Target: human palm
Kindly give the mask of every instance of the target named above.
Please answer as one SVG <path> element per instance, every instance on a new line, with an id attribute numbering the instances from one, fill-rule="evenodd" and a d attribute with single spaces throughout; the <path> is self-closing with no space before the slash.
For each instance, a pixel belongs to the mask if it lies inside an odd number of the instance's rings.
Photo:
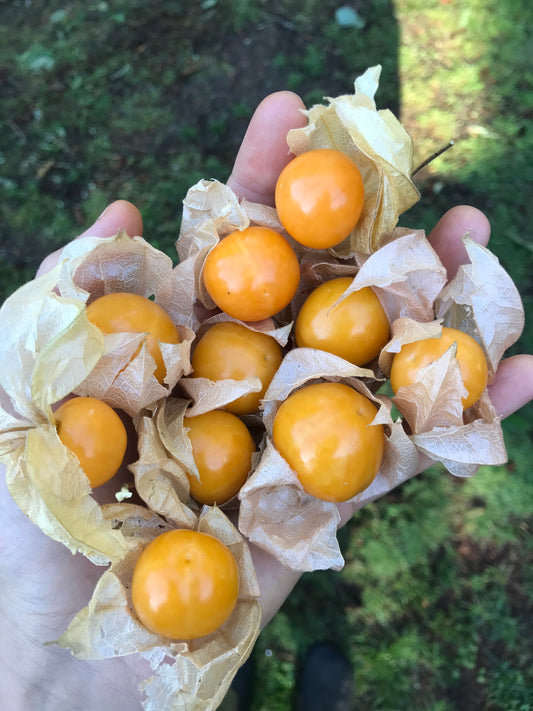
<path id="1" fill-rule="evenodd" d="M 96 661 L 80 661 L 55 645 L 43 646 L 59 637 L 75 614 L 88 603 L 96 583 L 103 571 L 79 554 L 74 556 L 62 545 L 48 538 L 24 516 L 10 498 L 3 473 L 0 477 L 0 503 L 3 514 L 0 532 L 0 660 L 3 672 L 0 676 L 0 697 L 5 711 L 45 711 L 49 708 L 59 711 L 91 711 L 104 708 L 109 711 L 141 711 L 138 683 L 150 675 L 148 663 L 138 656 Z M 290 158 L 285 138 L 289 129 L 303 126 L 306 121 L 300 110 L 304 105 L 294 93 L 282 92 L 267 97 L 254 114 L 228 183 L 241 198 L 272 205 L 276 178 Z M 459 206 L 447 212 L 429 236 L 451 279 L 461 263 L 467 259 L 461 238 L 467 231 L 479 244 L 488 244 L 490 227 L 484 215 L 474 208 Z M 503 418 L 533 398 L 533 356 L 519 355 L 503 361 L 490 388 L 493 404 Z M 265 552 L 252 546 L 263 606 L 263 625 L 272 618 L 298 579 L 299 574 L 288 570 Z M 103 237 L 114 235 L 123 227 L 129 235 L 142 235 L 142 221 L 138 210 L 128 202 L 119 201 L 112 204 L 85 234 Z M 40 273 L 47 271 L 57 262 L 58 253 L 48 256 L 41 266 Z M 349 504 L 340 504 L 341 522 L 345 523 L 354 512 Z M 101 501 L 110 500 L 111 489 L 102 487 L 96 492 Z M 420 458 L 420 471 L 430 464 L 429 460 Z"/>

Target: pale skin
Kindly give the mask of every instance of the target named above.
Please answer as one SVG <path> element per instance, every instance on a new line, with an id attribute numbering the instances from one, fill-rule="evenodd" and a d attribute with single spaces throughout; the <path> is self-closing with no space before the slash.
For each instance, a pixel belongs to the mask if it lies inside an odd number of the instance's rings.
<path id="1" fill-rule="evenodd" d="M 20 512 L 7 492 L 3 468 L 0 477 L 0 509 L 3 513 L 0 533 L 0 698 L 8 711 L 102 711 L 141 711 L 138 683 L 151 674 L 147 663 L 136 656 L 93 662 L 80 661 L 56 646 L 43 644 L 57 639 L 73 617 L 88 601 L 103 569 L 94 566 L 81 555 L 74 556 L 60 544 L 49 539 Z M 268 97 L 261 103 L 251 121 L 228 183 L 239 196 L 266 204 L 273 204 L 275 182 L 281 170 L 291 157 L 288 153 L 285 138 L 288 129 L 306 124 L 300 110 L 304 106 L 299 97 L 289 92 L 279 92 Z M 480 244 L 488 244 L 491 229 L 487 218 L 475 208 L 461 205 L 448 211 L 434 228 L 429 237 L 451 277 L 467 257 L 460 238 L 467 232 Z M 503 419 L 533 399 L 533 355 L 517 355 L 502 361 L 489 392 L 496 409 Z M 253 549 L 263 608 L 263 626 L 273 617 L 298 580 L 299 574 L 287 570 L 262 550 Z M 142 235 L 142 216 L 133 204 L 120 200 L 111 204 L 95 223 L 83 233 L 103 237 L 114 235 L 123 227 L 129 235 Z M 41 274 L 52 268 L 60 255 L 56 253 L 46 258 L 39 269 Z M 348 503 L 340 506 L 342 524 L 354 513 Z M 430 464 L 428 459 L 420 461 L 420 472 Z M 106 498 L 107 492 L 103 488 L 98 498 Z"/>

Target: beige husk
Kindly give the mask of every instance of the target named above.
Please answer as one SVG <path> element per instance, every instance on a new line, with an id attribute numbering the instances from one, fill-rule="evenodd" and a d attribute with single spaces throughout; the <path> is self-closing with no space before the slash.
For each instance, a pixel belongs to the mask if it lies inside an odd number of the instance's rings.
<path id="1" fill-rule="evenodd" d="M 479 339 L 485 351 L 489 367 L 489 376 L 491 381 L 505 351 L 517 341 L 524 327 L 525 319 L 520 295 L 514 283 L 499 262 L 496 256 L 487 249 L 466 236 L 463 241 L 471 263 L 461 265 L 456 276 L 440 294 L 436 306 L 436 317 L 442 317 L 445 325 L 465 330 L 475 337 L 479 333 Z"/>
<path id="2" fill-rule="evenodd" d="M 7 486 L 12 497 L 22 511 L 51 538 L 62 543 L 73 553 L 81 552 L 96 564 L 103 565 L 120 557 L 127 547 L 120 531 L 113 530 L 102 514 L 101 508 L 93 498 L 89 483 L 76 458 L 60 441 L 53 425 L 43 425 L 27 430 L 26 445 L 5 458 Z"/>
<path id="3" fill-rule="evenodd" d="M 102 334 L 87 321 L 83 301 L 58 296 L 54 291 L 60 267 L 47 274 L 25 285 L 6 300 L 0 312 L 0 331 L 3 347 L 13 357 L 5 358 L 0 373 L 2 404 L 0 411 L 0 455 L 6 466 L 6 481 L 12 497 L 24 513 L 50 537 L 64 544 L 73 552 L 81 551 L 96 564 L 105 564 L 118 558 L 126 548 L 120 532 L 114 531 L 103 518 L 99 507 L 92 497 L 90 486 L 75 457 L 59 440 L 53 422 L 52 405 L 70 393 L 94 367 L 103 350 Z"/>
<path id="4" fill-rule="evenodd" d="M 191 294 L 182 290 L 180 265 L 173 267 L 169 257 L 153 247 L 141 237 L 129 237 L 123 232 L 109 239 L 84 238 L 70 243 L 62 254 L 63 266 L 57 286 L 61 293 L 90 303 L 99 296 L 118 291 L 132 292 L 147 297 L 153 296 L 155 301 L 167 312 L 177 326 L 181 342 L 177 344 L 161 344 L 161 351 L 167 372 L 163 385 L 154 376 L 155 364 L 144 344 L 137 356 L 132 358 L 144 338 L 142 334 L 111 334 L 104 336 L 104 354 L 82 383 L 75 390 L 76 394 L 96 397 L 132 416 L 167 395 L 183 375 L 190 372 L 190 347 L 195 336 L 183 314 L 190 308 Z"/>
<path id="5" fill-rule="evenodd" d="M 385 425 L 385 452 L 382 467 L 372 485 L 351 500 L 359 508 L 416 474 L 417 457 L 416 448 L 405 433 L 399 421 L 394 422 L 391 416 L 391 403 L 386 396 L 372 394 L 361 378 L 374 380 L 373 372 L 353 365 L 331 354 L 306 348 L 295 348 L 286 355 L 263 400 L 263 408 L 266 440 L 261 459 L 253 473 L 238 494 L 241 502 L 238 527 L 249 540 L 273 555 L 289 569 L 303 571 L 332 568 L 338 570 L 344 566 L 336 535 L 340 517 L 336 504 L 319 500 L 305 492 L 298 478 L 275 448 L 271 441 L 272 423 L 278 408 L 292 391 L 308 383 L 320 381 L 332 381 L 345 383 L 373 401 L 378 409 L 373 424 Z"/>
<path id="6" fill-rule="evenodd" d="M 465 391 L 455 357 L 453 346 L 435 362 L 420 371 L 414 385 L 400 388 L 393 400 L 409 424 L 413 441 L 421 452 L 442 463 L 454 476 L 472 476 L 480 465 L 503 464 L 507 459 L 500 422 L 486 390 L 480 401 L 463 413 L 461 401 Z M 421 324 L 409 318 L 400 318 L 392 323 L 392 338 L 382 351 L 379 362 L 384 373 L 389 374 L 394 355 L 404 344 L 440 335 L 442 325 L 459 328 L 474 337 L 481 345 L 487 357 L 490 383 L 502 355 L 519 337 L 524 325 L 524 315 L 520 297 L 513 283 L 494 255 L 467 236 L 463 240 L 471 263 L 459 268 L 457 275 L 442 291 L 436 302 L 437 320 Z"/>
<path id="7" fill-rule="evenodd" d="M 412 140 L 395 116 L 388 110 L 377 111 L 374 96 L 377 91 L 381 69 L 379 65 L 370 68 L 355 80 L 355 93 L 328 100 L 328 106 L 317 105 L 304 112 L 308 119 L 308 125 L 302 128 L 289 131 L 288 142 L 291 151 L 297 155 L 313 149 L 337 149 L 349 156 L 359 168 L 363 179 L 365 194 L 364 205 L 361 217 L 352 234 L 332 251 L 339 257 L 346 258 L 356 253 L 371 254 L 391 240 L 400 215 L 417 202 L 420 196 L 411 179 L 413 155 Z"/>
<path id="8" fill-rule="evenodd" d="M 150 509 L 177 524 L 187 520 L 190 526 L 196 516 L 189 506 L 189 484 L 186 472 L 198 476 L 192 453 L 190 441 L 185 435 L 183 427 L 183 418 L 188 402 L 169 398 L 160 401 L 152 411 L 143 411 L 136 419 L 135 423 L 138 436 L 138 460 L 128 467 L 134 474 L 136 491 Z"/>
<path id="9" fill-rule="evenodd" d="M 247 395 L 253 392 L 260 392 L 262 388 L 261 380 L 257 377 L 253 377 L 238 381 L 229 379 L 222 379 L 215 382 L 203 377 L 197 377 L 193 374 L 181 380 L 180 385 L 183 390 L 192 400 L 187 416 L 196 416 L 215 409 L 223 409 L 225 405 L 232 402 L 242 395 Z M 196 333 L 196 337 L 198 341 L 213 324 L 224 322 L 232 322 L 254 331 L 258 331 L 272 337 L 282 347 L 286 347 L 292 327 L 292 323 L 275 329 L 275 326 L 263 328 L 261 322 L 254 324 L 245 323 L 232 318 L 226 314 L 220 313 L 205 320 L 199 327 Z"/>
<path id="10" fill-rule="evenodd" d="M 130 550 L 101 576 L 88 606 L 78 613 L 57 643 L 81 659 L 102 659 L 139 653 L 150 662 L 154 674 L 139 686 L 144 693 L 143 708 L 147 711 L 208 711 L 216 709 L 224 697 L 235 674 L 250 654 L 260 629 L 261 606 L 258 601 L 259 591 L 252 560 L 245 540 L 221 511 L 215 508 L 205 507 L 193 524 L 187 520 L 176 527 L 185 527 L 211 534 L 228 546 L 236 559 L 239 571 L 239 594 L 237 603 L 230 617 L 219 629 L 208 636 L 192 641 L 173 641 L 150 632 L 137 619 L 131 603 L 131 580 L 135 563 L 145 545 L 172 526 L 144 508 L 128 504 L 105 506 L 105 514 L 111 525 L 121 527 Z"/>
<path id="11" fill-rule="evenodd" d="M 11 495 L 25 514 L 49 536 L 63 543 L 73 552 L 81 552 L 98 564 L 105 564 L 121 556 L 125 548 L 123 537 L 106 522 L 76 457 L 60 441 L 55 429 L 53 405 L 72 393 L 96 397 L 131 415 L 136 415 L 141 409 L 154 407 L 157 401 L 166 396 L 184 374 L 190 372 L 190 348 L 194 334 L 180 316 L 180 270 L 172 267 L 171 260 L 139 237 L 130 238 L 123 232 L 107 239 L 85 237 L 70 243 L 63 251 L 59 263 L 54 270 L 28 283 L 6 300 L 0 312 L 0 331 L 6 352 L 19 355 L 5 360 L 0 376 L 0 454 L 7 465 L 7 482 Z M 179 345 L 161 344 L 167 371 L 166 384 L 160 385 L 153 375 L 155 363 L 144 347 L 132 358 L 143 338 L 142 334 L 117 334 L 105 336 L 86 319 L 86 302 L 111 291 L 128 291 L 154 297 L 177 324 L 182 341 Z"/>
<path id="12" fill-rule="evenodd" d="M 159 402 L 153 411 L 142 413 L 136 420 L 136 426 L 139 437 L 138 445 L 139 459 L 128 468 L 135 474 L 135 489 L 150 509 L 173 521 L 190 519 L 201 507 L 190 495 L 189 475 L 200 479 L 200 474 L 193 456 L 192 444 L 188 436 L 188 430 L 184 424 L 184 416 L 190 417 L 194 407 L 190 400 L 169 397 Z M 219 507 L 224 510 L 235 508 L 236 496 Z M 254 469 L 259 456 L 257 452 L 252 456 L 252 467 Z M 205 411 L 212 411 L 215 407 L 208 407 Z M 211 388 L 209 398 L 214 396 Z"/>
<path id="13" fill-rule="evenodd" d="M 359 253 L 353 254 L 353 259 L 340 261 L 326 251 L 309 250 L 302 256 L 302 274 L 299 289 L 290 306 L 291 319 L 295 319 L 302 304 L 311 291 L 324 281 L 338 277 L 352 277 L 353 281 L 340 298 L 339 302 L 355 291 L 367 287 L 372 288 L 377 295 L 390 323 L 403 316 L 422 321 L 433 319 L 435 300 L 446 284 L 446 271 L 422 230 L 413 230 L 397 227 L 393 233 L 393 241 L 384 245 L 378 252 L 369 256 Z"/>
<path id="14" fill-rule="evenodd" d="M 187 313 L 188 323 L 196 332 L 204 321 L 214 315 L 215 304 L 205 289 L 202 279 L 203 264 L 210 250 L 223 238 L 235 230 L 242 230 L 250 226 L 268 227 L 284 235 L 299 254 L 303 250 L 284 233 L 274 208 L 246 201 L 240 201 L 231 188 L 215 180 L 201 180 L 189 189 L 183 203 L 183 211 L 180 235 L 176 245 L 180 260 L 180 268 L 194 297 L 194 301 Z"/>

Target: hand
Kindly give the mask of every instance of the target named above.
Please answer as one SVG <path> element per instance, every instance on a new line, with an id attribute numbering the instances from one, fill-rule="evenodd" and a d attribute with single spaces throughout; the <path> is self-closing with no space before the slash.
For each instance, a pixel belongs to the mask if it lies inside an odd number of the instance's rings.
<path id="1" fill-rule="evenodd" d="M 88 603 L 95 585 L 103 570 L 96 567 L 80 555 L 72 556 L 64 546 L 49 539 L 20 512 L 7 492 L 4 475 L 0 472 L 0 505 L 3 512 L 3 525 L 0 531 L 0 623 L 3 634 L 0 638 L 0 697 L 9 711 L 45 711 L 49 708 L 59 711 L 90 711 L 104 708 L 110 711 L 141 711 L 138 683 L 150 675 L 148 663 L 136 656 L 93 662 L 83 662 L 73 658 L 68 652 L 53 645 L 45 647 L 44 643 L 57 639 L 76 612 Z M 294 94 L 283 91 L 264 100 L 252 119 L 228 183 L 238 195 L 257 202 L 273 204 L 275 182 L 281 170 L 290 159 L 285 140 L 288 129 L 305 125 L 301 100 Z M 483 244 L 488 242 L 490 230 L 487 220 L 479 211 L 468 207 L 459 207 L 447 212 L 429 237 L 452 277 L 466 256 L 460 238 L 468 229 L 474 239 Z M 514 356 L 501 364 L 491 390 L 492 402 L 504 418 L 533 398 L 533 356 Z M 265 552 L 252 547 L 262 595 L 264 625 L 273 617 L 299 578 L 299 574 L 287 570 Z M 137 209 L 128 202 L 119 201 L 112 204 L 90 229 L 83 233 L 102 237 L 111 236 L 122 227 L 131 235 L 142 235 L 142 219 Z M 39 270 L 40 274 L 51 269 L 58 259 L 58 252 L 45 259 Z M 353 513 L 345 504 L 342 512 L 343 522 Z M 421 470 L 427 465 L 422 461 Z"/>

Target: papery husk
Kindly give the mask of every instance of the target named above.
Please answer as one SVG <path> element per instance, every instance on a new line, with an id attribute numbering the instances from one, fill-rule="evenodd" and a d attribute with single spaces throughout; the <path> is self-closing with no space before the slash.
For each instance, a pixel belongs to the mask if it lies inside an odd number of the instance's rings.
<path id="1" fill-rule="evenodd" d="M 176 246 L 181 262 L 212 246 L 213 234 L 220 238 L 234 231 L 246 229 L 252 223 L 282 232 L 283 228 L 277 216 L 276 210 L 272 207 L 239 199 L 230 187 L 215 180 L 201 180 L 189 189 L 183 203 L 183 212 L 179 238 Z"/>
<path id="2" fill-rule="evenodd" d="M 474 407 L 470 409 L 470 420 L 460 426 L 453 427 L 435 427 L 430 431 L 413 434 L 412 439 L 419 450 L 435 461 L 441 462 L 452 475 L 459 477 L 470 477 L 476 473 L 480 465 L 501 465 L 507 462 L 507 455 L 501 425 L 501 421 L 494 408 L 486 392 Z"/>
<path id="3" fill-rule="evenodd" d="M 196 513 L 203 507 L 190 496 L 189 475 L 200 480 L 200 474 L 194 458 L 192 445 L 184 421 L 184 417 L 190 417 L 193 409 L 191 401 L 173 397 L 169 397 L 159 402 L 153 411 L 143 413 L 135 420 L 139 438 L 139 459 L 128 468 L 134 473 L 136 491 L 151 509 L 173 521 L 193 521 Z M 235 507 L 236 496 L 220 505 L 223 511 Z M 257 452 L 252 458 L 252 471 L 257 463 Z"/>
<path id="4" fill-rule="evenodd" d="M 395 116 L 388 110 L 377 111 L 374 97 L 378 87 L 381 69 L 379 65 L 370 68 L 355 80 L 355 94 L 326 99 L 329 105 L 317 105 L 304 112 L 308 119 L 308 126 L 289 131 L 288 144 L 291 151 L 297 155 L 311 150 L 328 148 L 342 151 L 355 162 L 361 172 L 364 184 L 365 198 L 361 218 L 350 236 L 332 250 L 336 255 L 345 258 L 357 253 L 370 254 L 391 240 L 400 215 L 419 200 L 420 194 L 410 178 L 413 168 L 413 149 L 412 140 Z"/>
<path id="5" fill-rule="evenodd" d="M 455 343 L 438 359 L 419 371 L 414 384 L 400 387 L 392 400 L 409 424 L 411 439 L 420 451 L 435 461 L 440 461 L 454 476 L 465 477 L 474 475 L 480 465 L 499 465 L 508 461 L 500 421 L 485 390 L 480 401 L 463 413 L 462 399 L 467 393 L 463 383 L 456 357 Z M 380 357 L 380 366 L 385 373 L 389 373 L 394 355 L 400 351 L 403 345 L 428 338 L 439 337 L 442 330 L 442 319 L 426 323 L 421 323 L 403 317 L 392 324 L 392 339 L 384 348 Z M 462 330 L 468 331 L 468 322 L 464 321 Z M 476 327 L 470 335 L 480 337 Z"/>
<path id="6" fill-rule="evenodd" d="M 467 236 L 462 239 L 471 262 L 459 267 L 457 274 L 439 296 L 435 314 L 442 318 L 444 325 L 454 327 L 467 332 L 476 337 L 484 349 L 488 361 L 490 382 L 505 351 L 517 341 L 523 330 L 525 321 L 524 312 L 519 292 L 511 278 L 499 262 L 496 256 L 487 249 Z"/>
<path id="7" fill-rule="evenodd" d="M 151 510 L 163 516 L 168 520 L 182 527 L 194 527 L 197 517 L 190 505 L 190 487 L 187 473 L 199 477 L 189 438 L 184 435 L 183 420 L 189 402 L 171 397 L 160 401 L 152 411 L 142 411 L 134 422 L 138 436 L 138 460 L 128 466 L 134 475 L 136 491 Z"/>
<path id="8" fill-rule="evenodd" d="M 126 549 L 126 544 L 120 531 L 114 530 L 103 516 L 101 508 L 92 496 L 92 489 L 75 455 L 61 442 L 53 425 L 43 425 L 28 430 L 25 447 L 11 454 L 6 461 L 6 482 L 11 495 L 21 510 L 49 537 L 64 544 L 72 553 L 81 552 L 95 564 L 104 565 L 121 557 Z"/>
<path id="9" fill-rule="evenodd" d="M 390 324 L 400 318 L 409 318 L 424 322 L 433 318 L 436 298 L 441 294 L 447 280 L 446 271 L 423 230 L 411 230 L 404 228 L 395 228 L 393 240 L 371 255 L 355 254 L 352 260 L 339 260 L 329 253 L 317 250 L 309 250 L 302 257 L 301 280 L 298 291 L 290 306 L 291 319 L 296 319 L 300 308 L 311 291 L 325 281 L 340 277 L 352 277 L 352 282 L 336 303 L 339 303 L 355 291 L 368 287 L 373 289 L 382 305 Z"/>
<path id="10" fill-rule="evenodd" d="M 260 392 L 263 386 L 260 378 L 253 376 L 242 380 L 226 379 L 212 381 L 205 377 L 189 378 L 183 381 L 182 388 L 192 400 L 189 416 L 201 415 L 216 409 L 222 409 L 240 397 Z"/>
<path id="11" fill-rule="evenodd" d="M 340 521 L 340 514 L 334 504 L 316 499 L 305 492 L 297 477 L 274 447 L 268 437 L 259 465 L 240 491 L 239 530 L 252 542 L 272 555 L 287 568 L 304 572 L 323 569 L 342 570 L 344 562 L 335 534 Z"/>
<path id="12" fill-rule="evenodd" d="M 50 537 L 62 543 L 73 552 L 81 552 L 96 564 L 103 565 L 119 558 L 125 550 L 124 538 L 106 522 L 99 506 L 93 498 L 89 482 L 72 452 L 61 443 L 55 428 L 51 406 L 68 395 L 93 369 L 103 351 L 103 338 L 99 330 L 87 321 L 83 302 L 72 298 L 59 296 L 54 290 L 61 267 L 55 269 L 23 286 L 6 300 L 0 312 L 0 337 L 4 350 L 11 355 L 5 358 L 0 373 L 2 400 L 0 411 L 0 455 L 6 466 L 6 482 L 11 495 L 24 514 Z"/>
<path id="13" fill-rule="evenodd" d="M 75 299 L 59 297 L 54 291 L 60 267 L 29 282 L 8 297 L 0 310 L 0 338 L 5 356 L 0 371 L 0 391 L 2 395 L 0 411 L 0 456 L 25 445 L 27 428 L 49 424 L 52 404 L 62 399 L 87 376 L 101 356 L 104 348 L 102 334 L 86 318 L 84 305 Z"/>
<path id="14" fill-rule="evenodd" d="M 174 641 L 149 632 L 137 619 L 131 603 L 131 580 L 134 566 L 145 545 L 162 532 L 173 528 L 169 524 L 144 508 L 127 504 L 106 507 L 106 515 L 114 526 L 120 525 L 131 544 L 132 550 L 103 574 L 96 587 L 89 605 L 77 615 L 57 643 L 82 659 L 101 659 L 139 653 L 150 662 L 154 675 L 139 686 L 144 693 L 143 708 L 147 711 L 208 711 L 216 709 L 224 697 L 235 674 L 250 654 L 260 629 L 261 607 L 258 601 L 259 590 L 249 549 L 244 539 L 219 509 L 204 507 L 194 529 L 213 535 L 230 548 L 237 562 L 240 580 L 238 601 L 232 614 L 221 627 L 210 635 L 193 641 Z"/>
<path id="15" fill-rule="evenodd" d="M 370 256 L 356 254 L 355 258 L 359 265 L 359 270 L 352 284 L 343 297 L 358 289 L 370 286 L 375 290 L 391 324 L 397 319 L 405 317 L 423 321 L 432 319 L 436 299 L 442 292 L 447 280 L 446 271 L 437 254 L 426 237 L 423 230 L 412 230 L 400 227 L 393 230 L 391 242 L 385 244 Z"/>
<path id="16" fill-rule="evenodd" d="M 243 230 L 250 226 L 267 227 L 283 235 L 295 250 L 301 249 L 284 231 L 274 208 L 244 200 L 240 201 L 231 188 L 215 180 L 201 180 L 189 189 L 183 203 L 183 213 L 179 239 L 176 244 L 180 260 L 180 266 L 188 287 L 194 296 L 194 301 L 187 312 L 188 325 L 196 331 L 205 319 L 213 315 L 214 303 L 203 285 L 202 276 L 203 265 L 209 252 L 224 237 L 237 230 Z"/>
<path id="17" fill-rule="evenodd" d="M 189 328 L 177 327 L 181 342 L 177 344 L 159 344 L 166 372 L 163 385 L 154 376 L 155 362 L 149 353 L 144 338 L 144 334 L 110 334 L 104 336 L 104 354 L 90 374 L 74 391 L 76 395 L 94 397 L 105 402 L 114 408 L 122 410 L 132 417 L 136 415 L 144 408 L 151 407 L 159 400 L 169 394 L 181 377 L 190 371 L 190 347 L 195 335 Z"/>
<path id="18" fill-rule="evenodd" d="M 181 381 L 180 385 L 182 389 L 192 400 L 188 413 L 189 417 L 197 416 L 216 409 L 221 409 L 238 398 L 254 392 L 260 392 L 263 386 L 259 377 L 250 377 L 242 380 L 224 379 L 212 381 L 204 377 L 195 377 L 193 373 Z M 219 323 L 225 323 L 229 322 L 238 324 L 252 331 L 263 333 L 271 337 L 282 347 L 286 346 L 292 327 L 292 323 L 278 328 L 261 327 L 262 323 L 254 324 L 246 323 L 232 318 L 224 313 L 219 313 L 204 321 L 198 328 L 195 339 L 199 340 L 212 325 Z"/>
<path id="19" fill-rule="evenodd" d="M 97 565 L 105 565 L 121 556 L 125 546 L 121 533 L 113 530 L 102 517 L 101 508 L 92 495 L 92 489 L 77 459 L 59 440 L 53 427 L 49 428 L 45 426 L 29 430 L 25 448 L 11 453 L 4 460 L 6 467 L 6 483 L 11 496 L 22 512 L 50 538 L 63 544 L 74 554 L 80 552 Z"/>
<path id="20" fill-rule="evenodd" d="M 408 387 L 399 388 L 394 401 L 410 425 L 413 440 L 421 452 L 444 465 L 456 477 L 472 476 L 480 465 L 499 465 L 508 461 L 500 421 L 492 405 L 487 390 L 476 404 L 463 413 L 461 400 L 465 393 L 455 357 L 445 353 L 435 363 L 420 371 L 416 382 Z M 459 267 L 457 274 L 442 291 L 435 303 L 436 321 L 419 323 L 410 319 L 399 319 L 393 323 L 391 340 L 382 351 L 379 362 L 383 371 L 389 374 L 394 354 L 406 343 L 440 335 L 442 325 L 458 328 L 475 338 L 483 349 L 487 358 L 490 385 L 503 353 L 519 338 L 524 326 L 524 313 L 519 293 L 509 276 L 492 253 L 467 235 L 462 239 L 471 262 Z"/>
<path id="21" fill-rule="evenodd" d="M 382 350 L 379 357 L 379 364 L 382 371 L 389 376 L 394 355 L 399 352 L 405 344 L 429 338 L 440 337 L 442 330 L 442 319 L 437 319 L 425 322 L 420 322 L 408 317 L 402 317 L 395 320 L 391 325 L 391 337 L 389 341 Z"/>
<path id="22" fill-rule="evenodd" d="M 190 372 L 190 348 L 195 334 L 187 325 L 186 311 L 190 310 L 191 293 L 183 288 L 181 266 L 173 267 L 171 259 L 140 237 L 130 237 L 123 231 L 107 239 L 87 237 L 72 241 L 61 253 L 62 268 L 57 283 L 57 288 L 60 293 L 88 304 L 102 295 L 117 292 L 128 292 L 154 299 L 168 314 L 177 326 L 181 341 L 178 345 L 161 343 L 160 347 L 167 373 L 162 385 L 154 376 L 156 364 L 148 352 L 143 334 L 121 333 L 104 335 L 104 352 L 96 365 L 74 392 L 79 395 L 95 397 L 132 416 L 166 396 L 182 376 Z"/>
<path id="23" fill-rule="evenodd" d="M 390 400 L 383 396 L 374 396 L 362 380 L 374 381 L 373 371 L 357 367 L 334 355 L 308 348 L 295 348 L 286 355 L 263 400 L 264 421 L 267 437 L 261 461 L 240 491 L 239 530 L 251 541 L 278 559 L 283 565 L 292 570 L 307 571 L 332 568 L 339 571 L 345 564 L 335 535 L 341 517 L 336 504 L 319 500 L 305 492 L 296 474 L 276 450 L 271 440 L 273 421 L 278 408 L 291 392 L 304 385 L 319 381 L 331 381 L 345 383 L 373 401 L 378 409 L 373 424 L 384 424 L 386 432 L 384 458 L 380 471 L 370 486 L 351 500 L 359 508 L 416 474 L 417 458 L 416 448 L 405 433 L 400 420 L 392 421 Z"/>
<path id="24" fill-rule="evenodd" d="M 13 498 L 25 514 L 49 536 L 63 543 L 73 552 L 81 552 L 97 564 L 106 564 L 120 557 L 124 549 L 123 537 L 106 523 L 75 455 L 61 443 L 56 433 L 52 406 L 71 394 L 96 397 L 133 416 L 142 409 L 155 406 L 190 368 L 190 347 L 195 335 L 184 323 L 180 310 L 180 270 L 172 267 L 171 259 L 152 247 L 140 237 L 131 238 L 122 232 L 106 239 L 83 237 L 66 246 L 55 269 L 25 285 L 5 301 L 0 316 L 0 330 L 5 351 L 18 356 L 7 359 L 0 375 L 0 455 L 6 459 L 8 487 Z M 144 334 L 112 334 L 104 336 L 86 317 L 86 303 L 99 296 L 116 291 L 126 291 L 154 297 L 176 323 L 182 340 L 180 344 L 160 344 L 167 371 L 165 384 L 161 385 L 153 375 L 156 365 L 143 342 Z"/>
<path id="25" fill-rule="evenodd" d="M 394 403 L 402 413 L 414 433 L 427 432 L 439 427 L 461 427 L 463 423 L 463 413 L 462 398 L 467 396 L 467 391 L 464 386 L 456 356 L 457 347 L 454 343 L 440 358 L 419 371 L 418 380 L 408 387 L 400 387 L 394 398 Z"/>

